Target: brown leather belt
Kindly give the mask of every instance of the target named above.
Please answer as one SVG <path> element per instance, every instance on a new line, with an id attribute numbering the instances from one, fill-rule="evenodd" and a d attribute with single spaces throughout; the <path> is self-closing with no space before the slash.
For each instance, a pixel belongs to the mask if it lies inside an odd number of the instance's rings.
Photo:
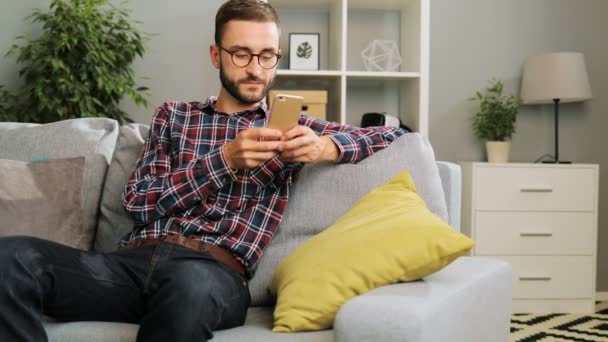
<path id="1" fill-rule="evenodd" d="M 240 262 L 227 250 L 221 247 L 213 245 L 194 239 L 179 235 L 167 235 L 160 238 L 137 240 L 121 248 L 126 249 L 139 247 L 156 245 L 162 242 L 177 244 L 196 251 L 204 251 L 209 253 L 216 259 L 245 277 L 245 272 Z"/>

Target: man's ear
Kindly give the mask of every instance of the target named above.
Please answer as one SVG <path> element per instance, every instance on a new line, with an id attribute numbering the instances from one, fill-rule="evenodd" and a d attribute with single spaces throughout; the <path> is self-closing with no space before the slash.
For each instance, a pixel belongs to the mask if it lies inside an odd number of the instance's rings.
<path id="1" fill-rule="evenodd" d="M 217 69 L 221 68 L 220 67 L 220 50 L 218 46 L 214 44 L 211 44 L 209 48 L 210 57 L 212 65 Z"/>

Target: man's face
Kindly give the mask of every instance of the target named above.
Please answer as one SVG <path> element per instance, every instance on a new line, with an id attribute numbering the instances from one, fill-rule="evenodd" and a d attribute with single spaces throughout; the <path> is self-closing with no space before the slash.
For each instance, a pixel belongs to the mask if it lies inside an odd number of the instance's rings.
<path id="1" fill-rule="evenodd" d="M 218 47 L 220 76 L 221 84 L 232 97 L 243 104 L 251 105 L 259 102 L 266 96 L 274 80 L 276 72 L 276 66 L 270 69 L 261 68 L 258 58 L 254 56 L 249 65 L 242 67 L 236 66 L 232 61 L 231 55 Z M 274 22 L 229 21 L 225 27 L 221 47 L 229 51 L 244 51 L 255 54 L 267 52 L 274 53 L 279 53 L 279 37 L 278 28 Z M 234 55 L 236 61 L 239 55 Z"/>

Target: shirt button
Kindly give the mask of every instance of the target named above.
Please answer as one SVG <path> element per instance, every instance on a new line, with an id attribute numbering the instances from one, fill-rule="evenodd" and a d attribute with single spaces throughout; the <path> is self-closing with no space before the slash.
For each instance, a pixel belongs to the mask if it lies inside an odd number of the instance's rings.
<path id="1" fill-rule="evenodd" d="M 196 196 L 195 198 L 194 196 L 194 201 L 199 201 L 202 199 L 198 196 Z"/>

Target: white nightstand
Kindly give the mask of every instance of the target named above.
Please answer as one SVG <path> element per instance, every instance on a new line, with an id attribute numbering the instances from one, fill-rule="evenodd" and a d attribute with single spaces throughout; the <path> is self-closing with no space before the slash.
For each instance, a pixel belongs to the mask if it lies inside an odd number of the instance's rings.
<path id="1" fill-rule="evenodd" d="M 542 164 L 461 162 L 463 174 L 462 231 L 476 241 L 476 245 L 470 254 L 505 260 L 513 266 L 513 312 L 539 313 L 544 312 L 570 312 L 593 313 L 595 308 L 597 223 L 599 165 L 583 164 Z"/>

